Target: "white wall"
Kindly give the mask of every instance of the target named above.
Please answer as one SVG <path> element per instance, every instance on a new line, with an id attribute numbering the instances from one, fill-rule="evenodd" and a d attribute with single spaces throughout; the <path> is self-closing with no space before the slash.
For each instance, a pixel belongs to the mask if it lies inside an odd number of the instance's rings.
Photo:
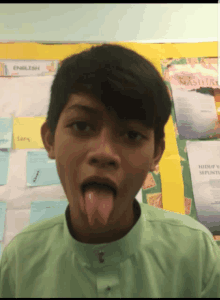
<path id="1" fill-rule="evenodd" d="M 218 13 L 217 4 L 0 4 L 0 41 L 13 40 L 11 41 L 64 42 L 89 42 L 132 41 L 142 41 L 158 42 L 166 40 L 166 42 L 173 42 L 190 41 L 195 42 L 195 39 L 199 41 L 217 41 L 217 19 Z"/>

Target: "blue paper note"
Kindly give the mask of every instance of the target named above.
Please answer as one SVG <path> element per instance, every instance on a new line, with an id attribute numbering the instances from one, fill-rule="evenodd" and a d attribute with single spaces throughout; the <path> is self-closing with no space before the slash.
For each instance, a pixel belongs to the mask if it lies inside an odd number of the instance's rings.
<path id="1" fill-rule="evenodd" d="M 9 165 L 10 153 L 8 150 L 9 149 L 0 149 L 0 185 L 6 185 L 7 183 L 9 169 Z"/>
<path id="2" fill-rule="evenodd" d="M 0 241 L 3 241 L 4 230 L 6 211 L 7 203 L 4 202 L 0 202 Z"/>
<path id="3" fill-rule="evenodd" d="M 12 146 L 12 142 L 13 124 L 13 118 L 0 118 L 0 148 L 3 149 L 10 149 Z"/>
<path id="4" fill-rule="evenodd" d="M 29 151 L 27 154 L 27 186 L 46 186 L 56 184 L 61 184 L 57 171 L 56 166 L 56 161 L 49 158 L 48 159 L 48 154 L 46 150 L 41 150 L 43 151 Z"/>
<path id="5" fill-rule="evenodd" d="M 31 204 L 30 223 L 30 224 L 41 221 L 47 219 L 49 219 L 55 216 L 62 214 L 64 214 L 67 206 L 68 206 L 68 200 L 60 200 L 56 201 L 33 201 Z"/>

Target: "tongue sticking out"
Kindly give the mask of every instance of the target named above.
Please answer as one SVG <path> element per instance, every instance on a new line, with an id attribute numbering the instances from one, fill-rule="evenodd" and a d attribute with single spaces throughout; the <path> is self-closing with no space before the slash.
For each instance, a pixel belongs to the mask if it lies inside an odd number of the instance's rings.
<path id="1" fill-rule="evenodd" d="M 112 190 L 108 188 L 88 187 L 85 192 L 84 195 L 85 206 L 88 218 L 89 224 L 93 225 L 96 219 L 104 225 L 106 225 L 108 221 L 110 215 L 113 209 L 113 205 L 114 197 L 113 191 Z"/>

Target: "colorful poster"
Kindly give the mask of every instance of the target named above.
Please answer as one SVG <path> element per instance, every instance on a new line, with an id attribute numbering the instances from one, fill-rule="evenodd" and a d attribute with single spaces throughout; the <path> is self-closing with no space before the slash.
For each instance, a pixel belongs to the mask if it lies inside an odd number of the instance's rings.
<path id="1" fill-rule="evenodd" d="M 218 58 L 203 57 L 205 58 L 192 58 L 166 59 L 161 61 L 162 72 L 172 99 L 172 117 L 175 129 L 177 145 L 180 157 L 184 187 L 185 205 L 186 213 L 200 222 L 208 228 L 213 234 L 214 240 L 220 240 L 220 208 L 220 193 L 217 192 L 217 180 L 220 185 L 220 174 L 218 171 L 218 162 L 219 156 L 216 150 L 219 148 L 220 128 L 220 86 L 218 86 Z M 204 166 L 216 166 L 213 174 L 204 172 Z M 213 222 L 209 222 L 212 218 Z"/>
<path id="2" fill-rule="evenodd" d="M 3 76 L 46 76 L 55 75 L 55 74 L 59 67 L 59 61 L 57 60 L 13 60 L 5 59 L 7 60 L 0 59 L 0 77 Z"/>
<path id="3" fill-rule="evenodd" d="M 172 60 L 168 63 L 164 72 L 164 77 L 166 81 L 169 81 L 174 104 L 175 114 L 177 127 L 180 139 L 203 139 L 218 138 L 220 133 L 220 128 L 219 124 L 220 116 L 220 88 L 218 85 L 217 58 L 189 58 L 185 59 Z"/>

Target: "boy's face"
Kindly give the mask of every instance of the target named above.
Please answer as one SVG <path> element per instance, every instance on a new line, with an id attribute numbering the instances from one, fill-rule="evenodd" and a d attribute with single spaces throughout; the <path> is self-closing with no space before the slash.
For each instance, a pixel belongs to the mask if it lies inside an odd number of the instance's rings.
<path id="1" fill-rule="evenodd" d="M 75 94 L 70 97 L 60 116 L 56 130 L 54 142 L 51 139 L 50 132 L 47 126 L 46 122 L 42 125 L 41 132 L 42 140 L 50 158 L 56 160 L 58 174 L 70 205 L 71 222 L 76 233 L 87 236 L 90 235 L 90 241 L 92 238 L 92 233 L 95 233 L 97 238 L 102 236 L 108 238 L 108 230 L 115 233 L 126 228 L 132 224 L 134 216 L 133 209 L 133 202 L 136 195 L 144 182 L 149 171 L 153 171 L 155 167 L 159 162 L 164 151 L 165 145 L 164 140 L 158 148 L 156 156 L 154 158 L 154 131 L 146 128 L 141 123 L 134 121 L 120 121 L 115 114 L 110 115 L 101 102 L 89 95 L 83 94 Z M 82 197 L 81 188 L 81 183 L 87 178 L 94 175 L 111 178 L 118 186 L 117 196 L 114 202 L 114 206 L 109 221 L 105 226 L 96 222 L 93 228 L 89 225 L 87 215 L 81 208 L 80 201 Z M 98 114 L 93 114 L 80 109 L 68 109 L 75 104 L 78 104 L 94 108 Z M 71 124 L 78 121 L 87 123 L 79 124 Z"/>

